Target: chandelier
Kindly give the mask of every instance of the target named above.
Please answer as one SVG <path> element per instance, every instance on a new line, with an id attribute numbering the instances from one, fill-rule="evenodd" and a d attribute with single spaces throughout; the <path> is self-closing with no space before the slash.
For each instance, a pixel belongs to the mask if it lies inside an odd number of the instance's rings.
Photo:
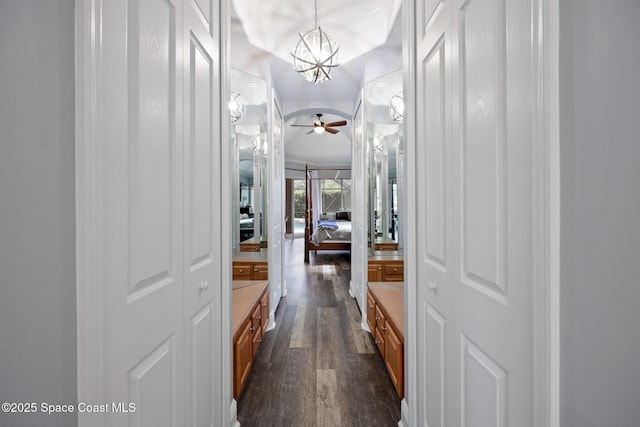
<path id="1" fill-rule="evenodd" d="M 315 0 L 315 28 L 303 34 L 299 32 L 299 40 L 295 48 L 291 53 L 294 63 L 294 69 L 306 80 L 315 84 L 320 83 L 331 79 L 330 74 L 332 69 L 338 66 L 338 51 L 339 47 L 329 34 L 324 31 L 318 26 L 317 9 L 317 0 Z"/>
<path id="2" fill-rule="evenodd" d="M 389 113 L 392 119 L 396 122 L 402 124 L 404 117 L 404 106 L 403 95 L 401 91 L 400 93 L 393 95 L 390 100 L 389 105 Z"/>
<path id="3" fill-rule="evenodd" d="M 244 118 L 246 111 L 245 101 L 238 92 L 231 92 L 230 97 L 229 107 L 231 122 L 232 126 L 238 123 Z"/>

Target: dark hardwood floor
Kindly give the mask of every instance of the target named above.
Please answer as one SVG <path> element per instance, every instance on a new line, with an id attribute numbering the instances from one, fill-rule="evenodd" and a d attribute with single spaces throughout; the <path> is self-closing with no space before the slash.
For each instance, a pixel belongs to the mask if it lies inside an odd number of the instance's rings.
<path id="1" fill-rule="evenodd" d="M 318 252 L 307 266 L 303 261 L 304 243 L 302 239 L 286 239 L 285 275 L 289 293 L 282 299 L 276 312 L 276 327 L 265 335 L 254 360 L 254 365 L 238 403 L 238 419 L 243 427 L 266 426 L 322 427 L 327 426 L 396 426 L 400 418 L 400 402 L 371 336 L 360 327 L 360 314 L 356 301 L 348 295 L 350 275 L 350 260 L 348 252 Z"/>

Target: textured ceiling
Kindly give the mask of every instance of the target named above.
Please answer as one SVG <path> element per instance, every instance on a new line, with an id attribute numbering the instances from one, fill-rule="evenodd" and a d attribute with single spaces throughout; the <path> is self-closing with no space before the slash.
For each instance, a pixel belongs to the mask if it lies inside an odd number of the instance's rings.
<path id="1" fill-rule="evenodd" d="M 353 0 L 347 3 L 334 0 L 318 0 L 318 13 L 319 23 L 340 45 L 340 66 L 332 71 L 332 80 L 316 85 L 306 82 L 293 70 L 290 50 L 294 48 L 298 37 L 297 33 L 313 28 L 313 0 L 233 0 L 234 10 L 231 29 L 231 67 L 266 80 L 270 79 L 278 99 L 280 110 L 285 119 L 284 141 L 286 162 L 309 163 L 320 166 L 349 166 L 351 162 L 351 117 L 366 81 L 372 80 L 402 68 L 402 35 L 399 11 L 401 0 Z M 311 120 L 310 115 L 319 112 L 325 114 L 326 122 L 346 119 L 349 125 L 341 128 L 339 134 L 306 135 L 306 129 L 288 126 L 292 123 L 305 123 Z"/>
<path id="2" fill-rule="evenodd" d="M 401 4 L 401 0 L 370 0 L 362 1 L 326 0 L 317 0 L 318 24 L 322 29 L 330 34 L 339 45 L 339 62 L 343 64 L 385 43 L 392 28 Z M 235 11 L 251 44 L 288 62 L 291 58 L 290 52 L 295 46 L 299 38 L 298 33 L 303 33 L 314 28 L 314 0 L 269 0 L 233 0 Z"/>

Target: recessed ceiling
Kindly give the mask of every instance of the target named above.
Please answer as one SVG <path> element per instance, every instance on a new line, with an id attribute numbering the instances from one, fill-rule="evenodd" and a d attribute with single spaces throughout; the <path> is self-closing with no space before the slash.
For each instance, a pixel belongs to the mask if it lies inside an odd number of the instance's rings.
<path id="1" fill-rule="evenodd" d="M 345 2 L 344 0 L 317 0 L 318 16 L 318 25 L 332 36 L 339 46 L 339 62 L 343 64 L 376 48 L 385 44 L 392 28 L 401 5 L 401 0 L 374 0 Z M 298 33 L 307 31 L 314 28 L 314 0 L 295 1 L 287 0 L 233 0 L 233 6 L 251 44 L 288 62 L 291 61 L 291 51 L 299 40 Z"/>
<path id="2" fill-rule="evenodd" d="M 312 117 L 302 115 L 293 118 L 285 122 L 285 133 L 287 137 L 285 141 L 285 150 L 287 161 L 298 163 L 309 163 L 315 166 L 328 166 L 351 167 L 351 122 L 347 119 L 348 125 L 337 128 L 340 132 L 334 135 L 327 133 L 320 134 L 308 133 L 310 129 L 305 127 L 292 127 L 291 124 L 308 124 L 313 123 Z M 326 123 L 343 120 L 345 118 L 325 113 L 321 120 Z"/>

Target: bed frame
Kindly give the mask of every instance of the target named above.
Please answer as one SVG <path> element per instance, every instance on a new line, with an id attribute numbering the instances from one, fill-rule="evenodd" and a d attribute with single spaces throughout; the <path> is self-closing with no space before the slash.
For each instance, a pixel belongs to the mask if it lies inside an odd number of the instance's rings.
<path id="1" fill-rule="evenodd" d="M 311 242 L 311 238 L 313 231 L 313 208 L 312 187 L 311 183 L 314 178 L 311 177 L 311 171 L 325 171 L 330 170 L 334 171 L 347 170 L 351 170 L 348 168 L 330 168 L 322 169 L 318 168 L 310 169 L 307 164 L 305 167 L 306 185 L 306 195 L 305 199 L 306 203 L 305 216 L 305 251 L 304 262 L 309 263 L 309 255 L 311 251 L 326 250 L 337 251 L 335 250 L 351 251 L 351 241 L 335 240 L 326 240 L 322 242 L 317 246 Z"/>

